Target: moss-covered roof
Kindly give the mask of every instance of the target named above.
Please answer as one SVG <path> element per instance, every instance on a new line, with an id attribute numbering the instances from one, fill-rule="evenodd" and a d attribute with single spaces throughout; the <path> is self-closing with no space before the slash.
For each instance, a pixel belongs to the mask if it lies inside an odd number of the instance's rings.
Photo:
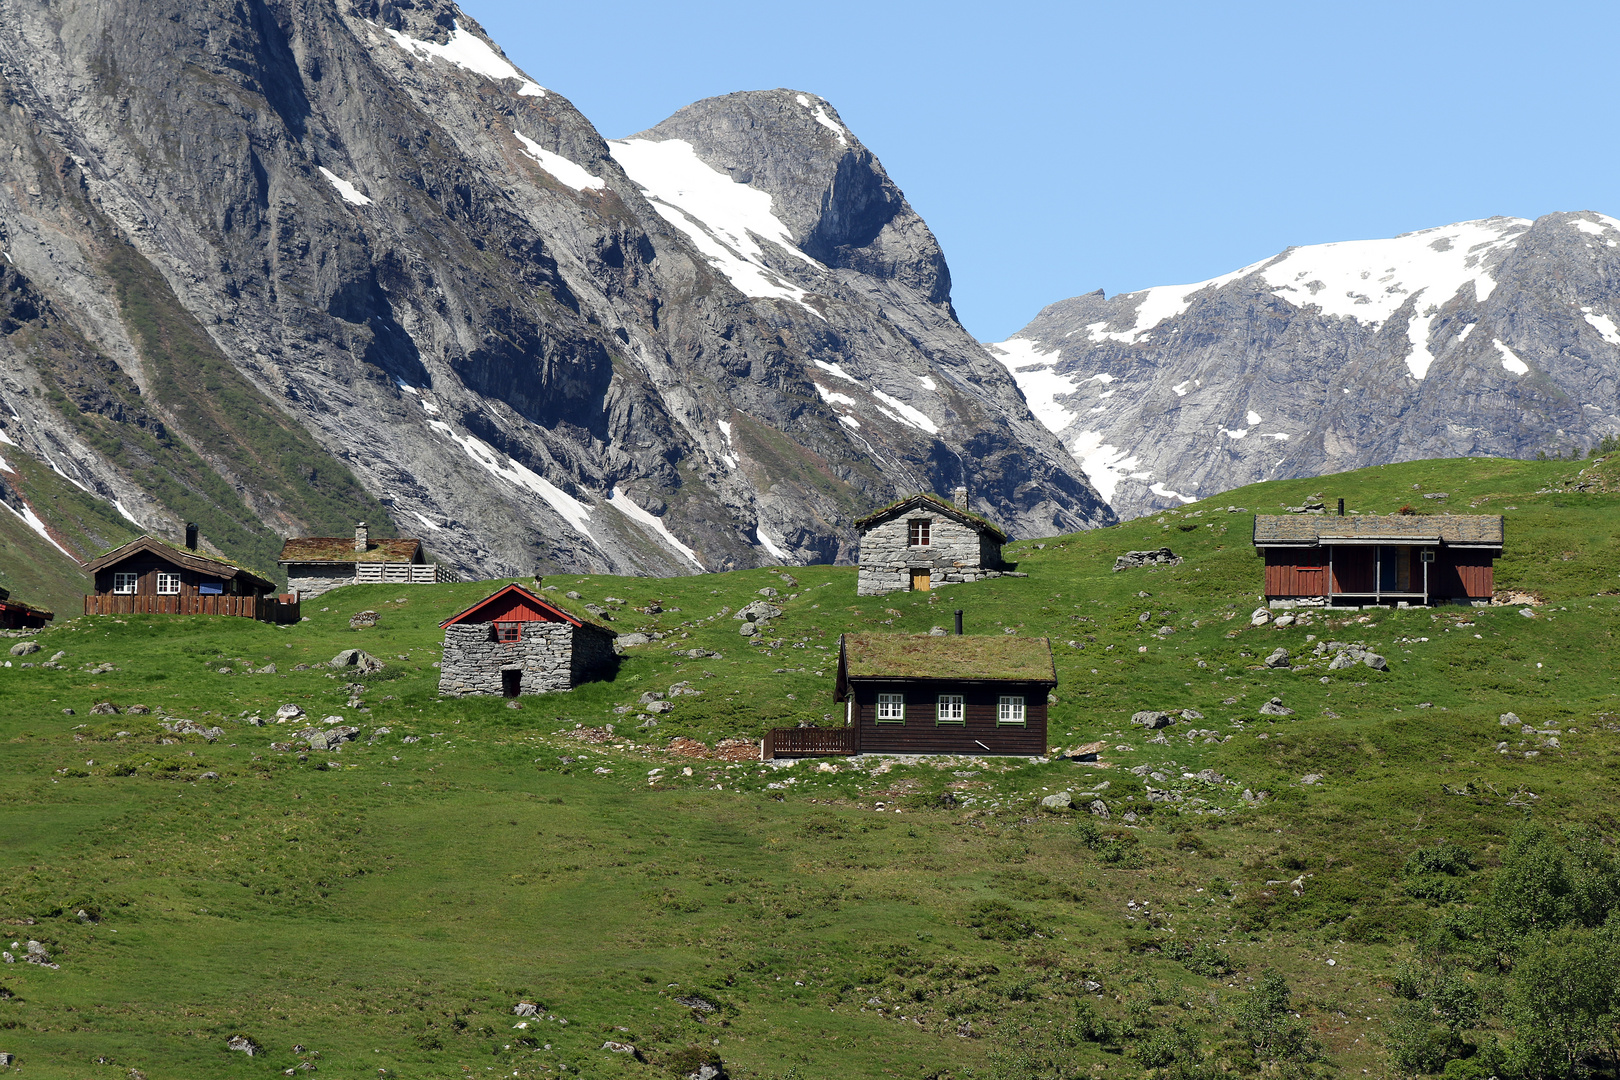
<path id="1" fill-rule="evenodd" d="M 907 511 L 922 507 L 952 518 L 982 533 L 989 533 L 999 542 L 1006 543 L 1006 534 L 990 520 L 976 513 L 958 507 L 952 502 L 929 492 L 920 492 L 899 499 L 873 511 L 855 521 L 856 528 L 863 531 Z"/>
<path id="2" fill-rule="evenodd" d="M 1030 681 L 1056 684 L 1054 663 L 1049 639 L 1006 635 L 956 635 L 845 634 L 841 643 L 842 660 L 847 678 L 916 678 L 962 680 Z"/>
<path id="3" fill-rule="evenodd" d="M 82 565 L 82 569 L 93 574 L 140 551 L 144 551 L 177 565 L 205 574 L 229 580 L 240 577 L 261 591 L 274 591 L 275 584 L 230 559 L 179 547 L 160 538 L 144 535 L 121 545 Z"/>
<path id="4" fill-rule="evenodd" d="M 421 541 L 414 538 L 382 538 L 370 539 L 364 552 L 355 551 L 353 537 L 299 537 L 287 539 L 278 558 L 278 562 L 332 562 L 343 563 L 368 562 L 406 563 L 413 562 L 421 551 Z"/>
<path id="5" fill-rule="evenodd" d="M 1254 543 L 1311 543 L 1377 540 L 1435 542 L 1500 546 L 1503 542 L 1503 519 L 1501 515 L 1395 514 L 1340 517 L 1335 515 L 1256 515 L 1254 529 Z"/>

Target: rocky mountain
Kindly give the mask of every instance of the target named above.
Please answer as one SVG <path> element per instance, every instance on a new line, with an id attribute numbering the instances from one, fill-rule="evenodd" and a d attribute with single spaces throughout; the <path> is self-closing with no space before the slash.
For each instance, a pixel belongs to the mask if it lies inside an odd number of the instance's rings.
<path id="1" fill-rule="evenodd" d="M 1375 240 L 1298 247 L 1209 281 L 1105 297 L 1101 291 L 1050 305 L 1014 337 L 986 348 L 1014 374 L 1036 413 L 1061 438 L 1117 513 L 1126 518 L 1260 480 L 1308 476 L 1403 460 L 1474 455 L 1520 456 L 1585 449 L 1620 429 L 1620 221 L 1594 212 L 1553 213 L 1532 221 L 1498 217 Z"/>
<path id="2" fill-rule="evenodd" d="M 661 574 L 852 558 L 852 519 L 903 492 L 970 486 L 974 506 L 1016 534 L 1046 534 L 1114 519 L 1057 437 L 1033 416 L 1010 375 L 957 323 L 941 248 L 878 161 L 822 98 L 783 89 L 699 101 L 647 132 L 609 142 L 563 97 L 515 68 L 472 19 L 445 0 L 109 0 L 0 0 L 0 504 L 56 547 L 80 557 L 137 529 L 174 533 L 183 519 L 201 522 L 206 543 L 265 569 L 287 533 L 346 534 L 357 517 L 423 538 L 440 559 L 478 577 L 562 569 Z"/>

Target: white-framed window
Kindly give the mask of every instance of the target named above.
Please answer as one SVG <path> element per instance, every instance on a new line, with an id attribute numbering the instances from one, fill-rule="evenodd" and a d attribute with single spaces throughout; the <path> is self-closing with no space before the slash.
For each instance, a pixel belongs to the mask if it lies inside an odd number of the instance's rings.
<path id="1" fill-rule="evenodd" d="M 136 594 L 139 575 L 133 572 L 115 572 L 113 576 L 113 593 L 119 595 L 131 595 Z"/>
<path id="2" fill-rule="evenodd" d="M 899 693 L 879 693 L 877 703 L 877 721 L 881 723 L 903 723 L 905 706 L 904 695 Z"/>
<path id="3" fill-rule="evenodd" d="M 158 572 L 156 576 L 156 591 L 158 595 L 179 595 L 181 588 L 181 577 L 178 573 Z"/>
<path id="4" fill-rule="evenodd" d="M 937 725 L 958 725 L 965 724 L 965 718 L 964 699 L 962 695 L 944 694 L 938 696 L 936 719 Z"/>
<path id="5" fill-rule="evenodd" d="M 908 546 L 931 546 L 931 519 L 908 520 Z"/>
<path id="6" fill-rule="evenodd" d="M 998 698 L 998 725 L 1005 725 L 1022 726 L 1026 724 L 1025 701 L 1024 696 L 1013 696 L 1005 695 Z"/>

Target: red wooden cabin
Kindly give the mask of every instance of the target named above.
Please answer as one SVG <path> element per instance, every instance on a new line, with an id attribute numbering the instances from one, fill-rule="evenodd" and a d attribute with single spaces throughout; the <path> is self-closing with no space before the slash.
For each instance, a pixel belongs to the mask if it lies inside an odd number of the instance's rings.
<path id="1" fill-rule="evenodd" d="M 0 587 L 0 629 L 30 629 L 41 628 L 55 617 L 53 612 L 10 599 L 9 591 Z"/>
<path id="2" fill-rule="evenodd" d="M 1265 599 L 1316 600 L 1340 606 L 1488 601 L 1493 594 L 1493 561 L 1501 555 L 1504 541 L 1503 518 L 1499 515 L 1406 515 L 1380 516 L 1256 515 L 1253 543 L 1265 562 Z"/>

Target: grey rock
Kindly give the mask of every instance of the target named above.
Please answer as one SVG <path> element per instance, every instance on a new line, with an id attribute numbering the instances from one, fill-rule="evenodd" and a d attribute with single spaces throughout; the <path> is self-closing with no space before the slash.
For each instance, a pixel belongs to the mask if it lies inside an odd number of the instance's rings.
<path id="1" fill-rule="evenodd" d="M 10 656 L 27 656 L 41 651 L 41 647 L 37 642 L 31 641 L 22 641 L 12 646 L 9 651 Z"/>
<path id="2" fill-rule="evenodd" d="M 674 707 L 672 702 L 662 700 L 649 703 L 646 707 L 646 712 L 653 714 L 666 714 L 672 711 Z"/>
<path id="3" fill-rule="evenodd" d="M 757 600 L 746 605 L 735 613 L 731 618 L 751 622 L 771 620 L 780 617 L 783 613 L 783 609 L 765 600 Z"/>
<path id="4" fill-rule="evenodd" d="M 567 599 L 576 600 L 582 600 L 582 595 L 576 591 L 570 590 L 564 594 Z"/>
<path id="5" fill-rule="evenodd" d="M 538 1014 L 538 1007 L 535 1003 L 524 1001 L 520 1001 L 513 1006 L 512 1011 L 513 1015 L 520 1017 L 531 1017 Z"/>
<path id="6" fill-rule="evenodd" d="M 1272 617 L 1270 611 L 1264 608 L 1258 608 L 1251 615 L 1251 625 L 1256 626 L 1261 626 L 1266 624 L 1271 621 Z"/>
<path id="7" fill-rule="evenodd" d="M 207 726 L 188 719 L 175 719 L 162 722 L 162 726 L 171 733 L 184 735 L 188 734 L 201 736 L 210 742 L 215 741 L 224 734 L 223 728 L 216 726 Z"/>
<path id="8" fill-rule="evenodd" d="M 726 1075 L 723 1064 L 706 1062 L 699 1065 L 697 1069 L 686 1076 L 685 1080 L 726 1080 Z"/>
<path id="9" fill-rule="evenodd" d="M 1535 618 L 1536 614 L 1530 607 L 1521 607 L 1518 611 L 1518 615 L 1528 618 Z"/>
<path id="10" fill-rule="evenodd" d="M 1501 726 L 1508 727 L 1517 727 L 1521 725 L 1521 720 L 1512 712 L 1503 713 L 1499 718 L 1499 722 Z"/>
<path id="11" fill-rule="evenodd" d="M 741 636 L 748 637 L 754 636 L 759 633 L 760 628 L 758 624 L 753 622 L 747 622 L 739 627 L 738 631 Z"/>
<path id="12" fill-rule="evenodd" d="M 1190 721 L 1205 719 L 1204 714 L 1194 709 L 1188 708 L 1180 711 L 1180 715 L 1183 720 Z"/>
<path id="13" fill-rule="evenodd" d="M 1178 566 L 1182 561 L 1169 547 L 1159 549 L 1144 551 L 1129 551 L 1117 557 L 1113 568 L 1115 572 L 1151 566 Z"/>
<path id="14" fill-rule="evenodd" d="M 290 721 L 299 719 L 304 716 L 304 710 L 297 704 L 288 703 L 278 707 L 275 716 L 278 721 Z"/>
<path id="15" fill-rule="evenodd" d="M 1368 652 L 1362 656 L 1362 663 L 1366 666 L 1375 670 L 1382 671 L 1388 671 L 1388 661 L 1382 656 L 1374 653 Z"/>
<path id="16" fill-rule="evenodd" d="M 260 1053 L 262 1049 L 256 1041 L 247 1036 L 239 1034 L 233 1036 L 227 1040 L 227 1049 L 231 1051 L 242 1052 L 251 1057 L 255 1056 Z"/>
<path id="17" fill-rule="evenodd" d="M 930 636 L 948 636 L 949 632 L 945 627 L 936 625 L 931 627 L 929 631 Z"/>
<path id="18" fill-rule="evenodd" d="M 652 639 L 648 634 L 640 632 L 633 632 L 618 635 L 614 642 L 615 651 L 621 652 L 625 649 L 650 643 Z"/>
<path id="19" fill-rule="evenodd" d="M 114 703 L 103 701 L 93 705 L 89 711 L 91 715 L 118 715 L 121 711 Z"/>
<path id="20" fill-rule="evenodd" d="M 704 1013 L 713 1013 L 719 1010 L 719 1005 L 700 995 L 693 994 L 674 997 L 675 1002 L 688 1008 Z"/>
<path id="21" fill-rule="evenodd" d="M 1073 804 L 1072 794 L 1067 790 L 1046 796 L 1040 800 L 1040 804 L 1043 808 L 1053 810 L 1066 810 L 1071 808 Z"/>
<path id="22" fill-rule="evenodd" d="M 758 589 L 758 595 L 768 598 L 776 598 L 780 593 L 775 588 L 769 587 Z"/>
<path id="23" fill-rule="evenodd" d="M 639 1058 L 640 1056 L 635 1046 L 626 1043 L 609 1040 L 602 1045 L 601 1049 L 612 1052 L 624 1054 Z"/>
<path id="24" fill-rule="evenodd" d="M 1285 628 L 1292 625 L 1296 622 L 1296 617 L 1290 614 L 1285 614 L 1275 618 L 1274 625 L 1279 628 Z"/>
<path id="25" fill-rule="evenodd" d="M 1110 812 L 1106 803 L 1100 799 L 1096 799 L 1089 803 L 1087 807 L 1088 811 L 1093 815 L 1107 820 L 1110 816 Z"/>
<path id="26" fill-rule="evenodd" d="M 348 649 L 339 653 L 328 662 L 328 666 L 337 669 L 348 667 L 355 667 L 360 673 L 369 674 L 382 670 L 387 666 L 385 662 L 359 649 Z"/>
<path id="27" fill-rule="evenodd" d="M 1293 716 L 1295 711 L 1283 705 L 1280 698 L 1274 698 L 1259 707 L 1258 712 L 1264 715 L 1281 716 Z"/>
<path id="28" fill-rule="evenodd" d="M 1324 778 L 1323 774 L 1312 773 L 1304 775 L 1300 782 L 1304 785 L 1318 785 Z"/>
<path id="29" fill-rule="evenodd" d="M 665 692 L 661 691 L 647 691 L 642 694 L 639 700 L 643 704 L 648 704 L 653 702 L 662 701 L 666 696 Z"/>
<path id="30" fill-rule="evenodd" d="M 1287 649 L 1278 647 L 1263 661 L 1264 665 L 1269 668 L 1282 668 L 1290 666 L 1289 654 Z"/>
<path id="31" fill-rule="evenodd" d="M 1358 662 L 1357 658 L 1348 652 L 1340 652 L 1329 664 L 1329 670 L 1341 670 L 1355 666 Z"/>
<path id="32" fill-rule="evenodd" d="M 1157 730 L 1168 726 L 1176 722 L 1177 717 L 1170 713 L 1161 711 L 1141 711 L 1134 714 L 1131 718 L 1131 724 L 1144 727 L 1149 730 Z"/>

